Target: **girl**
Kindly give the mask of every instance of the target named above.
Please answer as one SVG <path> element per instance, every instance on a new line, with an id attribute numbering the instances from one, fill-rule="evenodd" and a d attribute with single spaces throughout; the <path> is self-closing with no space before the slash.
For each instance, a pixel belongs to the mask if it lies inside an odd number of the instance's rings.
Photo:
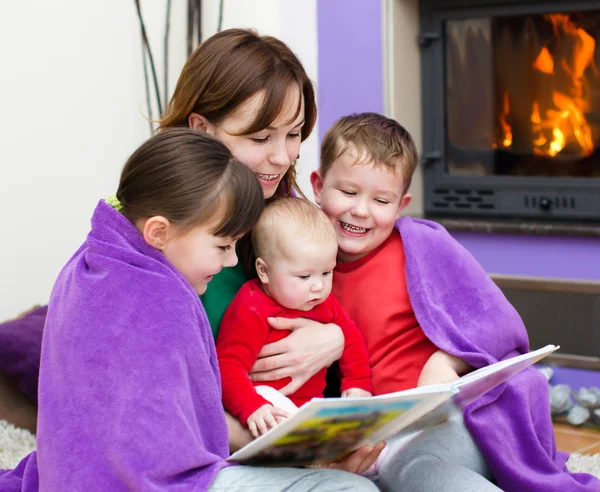
<path id="1" fill-rule="evenodd" d="M 220 381 L 214 343 L 206 315 L 197 295 L 205 293 L 209 281 L 223 268 L 236 265 L 235 243 L 253 226 L 263 207 L 263 193 L 256 177 L 217 140 L 190 129 L 170 129 L 148 140 L 132 155 L 124 167 L 115 201 L 100 201 L 91 219 L 91 233 L 60 273 L 51 296 L 43 341 L 39 391 L 38 450 L 25 458 L 13 472 L 0 474 L 0 490 L 111 490 L 243 490 L 253 483 L 268 484 L 267 491 L 289 490 L 291 483 L 301 490 L 377 490 L 368 480 L 338 470 L 268 469 L 228 466 L 227 429 L 221 405 Z"/>

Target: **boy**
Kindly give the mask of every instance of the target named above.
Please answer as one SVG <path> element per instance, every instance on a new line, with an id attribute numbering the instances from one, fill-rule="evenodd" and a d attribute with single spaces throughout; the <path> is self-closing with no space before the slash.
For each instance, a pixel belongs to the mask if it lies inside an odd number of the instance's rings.
<path id="1" fill-rule="evenodd" d="M 366 347 L 359 331 L 331 294 L 333 270 L 336 264 L 337 246 L 336 235 L 328 219 L 318 207 L 303 198 L 278 198 L 267 205 L 252 233 L 258 279 L 247 282 L 238 293 L 227 310 L 221 324 L 217 341 L 217 351 L 221 373 L 224 407 L 257 437 L 266 432 L 299 406 L 313 398 L 323 396 L 326 372 L 324 368 L 287 399 L 276 391 L 289 383 L 287 379 L 272 381 L 257 390 L 247 376 L 263 345 L 285 338 L 289 332 L 269 328 L 266 318 L 280 316 L 293 318 L 304 317 L 323 323 L 334 323 L 342 328 L 345 338 L 345 348 L 339 362 L 343 377 L 341 387 L 343 397 L 356 397 L 371 396 L 372 387 Z"/>
<path id="2" fill-rule="evenodd" d="M 472 256 L 440 226 L 432 222 L 399 216 L 412 199 L 408 189 L 418 161 L 416 147 L 409 133 L 395 121 L 371 112 L 340 118 L 326 134 L 322 144 L 320 169 L 312 173 L 311 182 L 316 200 L 335 228 L 339 249 L 333 292 L 362 332 L 367 345 L 372 372 L 374 394 L 388 393 L 420 385 L 452 381 L 473 368 L 477 368 L 529 351 L 527 332 L 518 314 Z M 471 404 L 457 417 L 422 434 L 404 451 L 400 438 L 388 441 L 389 452 L 379 471 L 381 484 L 391 490 L 498 491 L 492 480 L 505 490 L 591 490 L 593 477 L 567 473 L 565 453 L 557 453 L 550 416 L 547 383 L 535 369 L 529 368 Z"/>

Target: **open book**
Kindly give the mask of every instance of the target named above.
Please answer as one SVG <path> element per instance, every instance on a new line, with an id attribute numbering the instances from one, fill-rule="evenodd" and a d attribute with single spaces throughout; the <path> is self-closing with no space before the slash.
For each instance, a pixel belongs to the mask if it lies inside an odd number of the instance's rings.
<path id="1" fill-rule="evenodd" d="M 352 451 L 364 445 L 371 445 L 399 434 L 413 434 L 445 421 L 456 412 L 519 372 L 545 357 L 560 347 L 549 345 L 544 348 L 505 360 L 469 373 L 451 384 L 426 386 L 395 393 L 365 398 L 316 398 L 305 404 L 295 414 L 267 433 L 261 436 L 230 456 L 229 460 L 249 465 L 266 466 L 296 466 L 327 463 L 340 460 Z"/>

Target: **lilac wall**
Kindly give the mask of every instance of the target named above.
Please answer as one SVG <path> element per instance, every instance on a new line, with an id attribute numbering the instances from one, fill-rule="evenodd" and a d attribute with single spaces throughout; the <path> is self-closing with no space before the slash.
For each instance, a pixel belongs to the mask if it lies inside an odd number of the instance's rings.
<path id="1" fill-rule="evenodd" d="M 547 277 L 581 280 L 600 280 L 600 238 L 591 238 L 521 235 L 498 234 L 462 232 L 452 232 L 453 237 L 471 252 L 488 273 L 513 275 Z"/>
<path id="2" fill-rule="evenodd" d="M 317 0 L 318 30 L 318 63 L 319 137 L 321 138 L 336 119 L 354 112 L 369 111 L 383 113 L 383 79 L 381 0 Z"/>
<path id="3" fill-rule="evenodd" d="M 338 117 L 354 112 L 365 111 L 383 112 L 384 91 L 383 76 L 381 0 L 318 0 L 318 92 L 320 109 L 319 124 L 319 134 L 320 138 Z M 600 280 L 600 238 L 580 238 L 456 232 L 452 235 L 467 248 L 490 273 L 592 280 Z"/>

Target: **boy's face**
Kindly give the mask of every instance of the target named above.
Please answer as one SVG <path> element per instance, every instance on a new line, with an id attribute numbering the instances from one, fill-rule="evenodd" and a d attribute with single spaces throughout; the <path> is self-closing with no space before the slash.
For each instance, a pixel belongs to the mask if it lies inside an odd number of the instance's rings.
<path id="1" fill-rule="evenodd" d="M 283 307 L 304 311 L 309 311 L 326 300 L 332 289 L 332 275 L 336 262 L 337 246 L 333 240 L 325 242 L 318 242 L 294 241 L 291 236 L 282 247 L 280 251 L 273 253 L 271 258 L 257 260 L 257 272 L 266 292 Z"/>
<path id="2" fill-rule="evenodd" d="M 400 216 L 402 210 L 409 204 L 412 197 L 409 193 L 402 194 L 404 187 L 404 180 L 401 173 L 394 173 L 382 166 L 374 166 L 372 162 L 355 164 L 360 156 L 355 147 L 351 147 L 335 161 L 323 180 L 318 170 L 312 173 L 311 180 L 316 201 L 331 221 L 335 229 L 339 246 L 338 257 L 341 261 L 347 262 L 362 258 L 380 246 L 392 233 L 395 222 Z"/>

